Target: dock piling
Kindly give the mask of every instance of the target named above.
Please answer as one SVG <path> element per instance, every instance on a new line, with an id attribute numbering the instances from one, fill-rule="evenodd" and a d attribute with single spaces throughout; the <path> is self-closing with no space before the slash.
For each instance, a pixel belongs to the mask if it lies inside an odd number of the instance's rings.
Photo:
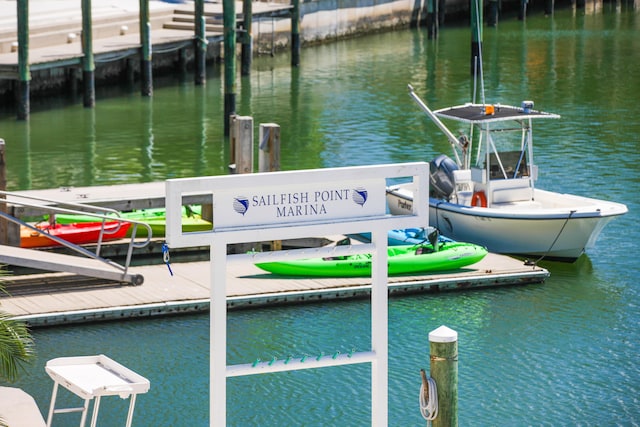
<path id="1" fill-rule="evenodd" d="M 236 83 L 235 79 L 236 69 L 236 59 L 235 55 L 236 43 L 236 15 L 235 0 L 223 0 L 223 18 L 224 48 L 224 135 L 229 136 L 229 127 L 230 117 L 235 114 L 236 104 L 236 96 L 235 91 Z"/>
<path id="2" fill-rule="evenodd" d="M 427 19 L 428 39 L 437 39 L 438 35 L 439 25 L 439 0 L 427 0 Z"/>
<path id="3" fill-rule="evenodd" d="M 206 81 L 206 53 L 207 49 L 206 28 L 206 19 L 204 15 L 204 0 L 195 0 L 194 4 L 195 22 L 195 70 L 194 81 L 196 85 L 204 85 Z"/>
<path id="4" fill-rule="evenodd" d="M 83 105 L 87 108 L 93 108 L 95 105 L 95 67 L 93 51 L 92 19 L 91 0 L 82 0 L 82 41 L 83 57 L 82 61 L 83 71 Z"/>
<path id="5" fill-rule="evenodd" d="M 17 120 L 28 120 L 30 112 L 30 82 L 31 76 L 29 62 L 29 43 L 28 0 L 17 0 L 18 50 L 18 80 L 16 89 L 17 91 Z"/>
<path id="6" fill-rule="evenodd" d="M 153 89 L 152 76 L 152 58 L 151 35 L 151 26 L 149 20 L 149 0 L 140 0 L 139 7 L 140 40 L 141 48 L 141 59 L 140 63 L 141 83 L 141 92 L 142 96 L 152 96 Z"/>
<path id="7" fill-rule="evenodd" d="M 265 123 L 260 124 L 259 133 L 259 172 L 271 172 L 280 170 L 280 147 L 281 143 L 280 136 L 280 125 L 273 123 Z M 271 246 L 270 251 L 282 250 L 282 240 L 274 240 L 270 242 Z"/>
<path id="8" fill-rule="evenodd" d="M 443 325 L 429 333 L 430 351 L 430 375 L 436 383 L 437 389 L 437 398 L 438 404 L 437 415 L 432 422 L 432 427 L 456 427 L 458 424 L 458 416 L 457 412 L 458 400 L 458 393 L 457 389 L 458 381 L 458 342 L 457 332 Z"/>
<path id="9" fill-rule="evenodd" d="M 253 118 L 249 116 L 234 116 L 229 120 L 231 121 L 230 148 L 230 159 L 231 163 L 230 168 L 234 174 L 253 173 Z"/>
<path id="10" fill-rule="evenodd" d="M 259 172 L 271 172 L 280 170 L 280 125 L 273 123 L 265 123 L 260 124 L 259 133 Z"/>
<path id="11" fill-rule="evenodd" d="M 292 0 L 291 23 L 291 67 L 299 67 L 300 63 L 300 0 Z"/>
<path id="12" fill-rule="evenodd" d="M 252 34 L 252 0 L 243 0 L 243 27 L 244 33 L 242 38 L 241 51 L 241 75 L 246 76 L 250 75 L 252 60 L 253 39 Z"/>

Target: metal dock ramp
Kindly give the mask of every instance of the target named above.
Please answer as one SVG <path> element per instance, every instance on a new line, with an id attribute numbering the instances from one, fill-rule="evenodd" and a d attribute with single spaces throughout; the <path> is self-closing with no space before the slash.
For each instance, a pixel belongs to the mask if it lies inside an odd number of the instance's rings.
<path id="1" fill-rule="evenodd" d="M 123 271 L 119 265 L 115 264 L 106 263 L 100 260 L 37 250 L 21 248 L 10 246 L 0 245 L 0 263 L 31 268 L 48 271 L 65 272 L 85 276 L 121 282 L 127 282 L 137 285 L 141 285 L 144 280 L 143 275 L 132 273 L 127 271 Z"/>

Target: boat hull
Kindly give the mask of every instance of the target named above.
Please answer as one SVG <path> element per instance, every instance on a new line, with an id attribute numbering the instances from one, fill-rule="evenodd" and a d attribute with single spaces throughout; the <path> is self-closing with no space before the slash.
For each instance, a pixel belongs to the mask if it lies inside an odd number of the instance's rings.
<path id="1" fill-rule="evenodd" d="M 120 213 L 118 217 L 145 223 L 151 227 L 153 237 L 161 237 L 165 236 L 166 230 L 166 209 L 162 208 L 152 208 Z M 190 208 L 189 212 L 183 207 L 181 223 L 183 232 L 189 232 L 205 231 L 213 229 L 212 223 L 201 218 L 200 213 L 200 206 Z M 95 222 L 97 217 L 88 215 L 56 214 L 56 223 L 65 224 L 88 222 Z M 127 237 L 130 237 L 133 227 L 128 230 Z M 137 236 L 141 232 L 138 227 Z"/>
<path id="2" fill-rule="evenodd" d="M 486 256 L 487 250 L 480 246 L 467 243 L 455 242 L 441 242 L 439 245 L 440 249 L 436 252 L 417 254 L 417 249 L 421 247 L 433 249 L 430 245 L 407 245 L 391 247 L 388 250 L 388 275 L 397 275 L 456 270 L 478 262 Z M 362 277 L 371 275 L 371 256 L 366 254 L 343 257 L 323 258 L 265 263 L 259 263 L 255 265 L 264 270 L 275 274 L 291 276 L 340 277 Z"/>
<path id="3" fill-rule="evenodd" d="M 473 207 L 460 205 L 433 198 L 429 198 L 429 225 L 438 228 L 441 233 L 453 239 L 483 245 L 491 252 L 513 255 L 530 256 L 569 262 L 573 262 L 584 253 L 586 249 L 593 247 L 600 233 L 610 220 L 627 212 L 627 208 L 621 204 L 582 197 L 548 192 L 543 190 L 535 190 L 535 200 L 562 200 L 563 206 L 557 205 L 548 209 L 536 203 L 520 204 L 512 204 L 506 207 L 494 208 Z M 408 214 L 412 208 L 412 194 L 401 186 L 388 188 L 387 199 L 390 212 L 394 214 Z"/>
<path id="4" fill-rule="evenodd" d="M 47 237 L 46 234 L 60 238 L 77 245 L 95 243 L 99 240 L 102 227 L 102 222 L 85 222 L 87 223 L 69 224 L 61 224 L 37 226 L 43 233 L 39 233 L 26 227 L 21 227 L 21 241 L 20 246 L 24 248 L 31 248 L 55 246 L 61 246 L 58 242 Z M 125 237 L 130 226 L 130 223 L 120 223 L 116 221 L 109 221 L 104 224 L 104 233 L 102 237 L 102 241 L 119 239 Z"/>

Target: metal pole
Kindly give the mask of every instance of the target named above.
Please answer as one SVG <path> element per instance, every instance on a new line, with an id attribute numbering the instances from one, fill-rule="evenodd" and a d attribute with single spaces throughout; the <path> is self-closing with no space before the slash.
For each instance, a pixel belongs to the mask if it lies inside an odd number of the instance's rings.
<path id="1" fill-rule="evenodd" d="M 441 326 L 429 333 L 430 349 L 430 375 L 434 380 L 437 386 L 438 414 L 432 423 L 433 427 L 458 427 L 458 393 L 457 389 L 458 381 L 458 355 L 457 332 L 445 326 Z"/>
<path id="2" fill-rule="evenodd" d="M 372 255 L 371 315 L 371 332 L 372 350 L 375 354 L 375 358 L 372 363 L 371 374 L 372 393 L 371 394 L 372 415 L 371 425 L 375 427 L 386 427 L 388 423 L 388 269 L 387 232 L 379 227 L 372 231 L 372 242 L 376 248 Z"/>
<path id="3" fill-rule="evenodd" d="M 218 426 L 226 427 L 226 376 L 227 315 L 226 294 L 227 252 L 227 245 L 214 240 L 210 248 L 210 255 L 211 259 L 210 266 L 210 296 L 211 300 L 210 315 L 210 427 Z"/>

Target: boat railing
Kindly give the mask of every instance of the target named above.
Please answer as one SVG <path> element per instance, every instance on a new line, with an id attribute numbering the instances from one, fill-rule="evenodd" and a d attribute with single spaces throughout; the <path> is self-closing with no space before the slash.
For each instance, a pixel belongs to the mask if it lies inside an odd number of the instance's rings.
<path id="1" fill-rule="evenodd" d="M 97 222 L 101 222 L 102 226 L 96 244 L 95 253 L 82 246 L 75 244 L 57 236 L 52 235 L 41 229 L 0 209 L 0 216 L 8 221 L 25 227 L 48 238 L 65 247 L 75 252 L 98 261 L 122 271 L 123 276 L 127 275 L 134 249 L 144 248 L 151 242 L 152 236 L 151 226 L 143 222 L 121 217 L 118 211 L 110 208 L 81 203 L 63 202 L 45 198 L 20 194 L 14 192 L 0 191 L 0 204 L 10 204 L 17 206 L 37 208 L 45 211 L 52 212 L 54 216 L 58 213 L 84 215 L 95 217 Z M 117 232 L 123 223 L 130 223 L 131 235 L 128 245 L 126 258 L 124 266 L 113 261 L 100 256 L 104 236 Z M 118 221 L 118 227 L 113 230 L 104 229 L 107 221 Z M 138 229 L 139 225 L 146 229 L 146 237 L 138 238 Z M 10 201 L 5 198 L 11 197 Z"/>

